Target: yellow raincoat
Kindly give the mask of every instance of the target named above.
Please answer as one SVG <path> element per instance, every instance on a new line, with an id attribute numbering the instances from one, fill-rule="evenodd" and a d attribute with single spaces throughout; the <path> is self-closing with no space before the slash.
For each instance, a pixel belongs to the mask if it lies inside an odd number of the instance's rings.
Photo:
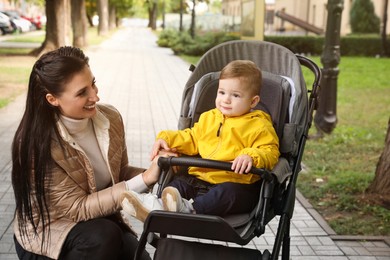
<path id="1" fill-rule="evenodd" d="M 204 113 L 200 116 L 199 120 L 192 128 L 176 131 L 168 130 L 160 132 L 156 137 L 166 141 L 170 148 L 176 148 L 179 153 L 190 155 L 199 155 L 203 158 L 208 159 L 224 161 L 232 161 L 238 156 L 244 154 L 251 156 L 253 160 L 253 166 L 260 168 L 272 169 L 277 162 L 280 154 L 279 149 L 279 142 L 270 117 L 267 113 L 257 110 L 251 112 L 238 117 L 226 117 L 217 109 L 213 109 Z M 232 172 L 221 170 L 207 169 L 195 167 L 190 167 L 189 174 L 193 175 L 202 180 L 213 184 L 217 184 L 225 182 L 232 182 L 246 184 L 254 183 L 260 179 L 259 175 L 247 174 L 239 174 Z"/>

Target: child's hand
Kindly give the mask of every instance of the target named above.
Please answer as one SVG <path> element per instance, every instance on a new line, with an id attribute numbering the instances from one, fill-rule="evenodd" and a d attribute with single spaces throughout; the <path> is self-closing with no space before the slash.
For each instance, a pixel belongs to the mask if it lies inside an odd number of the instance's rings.
<path id="1" fill-rule="evenodd" d="M 244 173 L 248 173 L 250 170 L 253 164 L 253 162 L 252 158 L 248 155 L 241 155 L 237 157 L 236 157 L 232 164 L 232 165 L 231 169 L 236 173 L 242 174 Z"/>
<path id="2" fill-rule="evenodd" d="M 171 149 L 168 145 L 165 140 L 161 139 L 157 139 L 154 144 L 152 150 L 150 158 L 152 162 L 156 156 L 160 154 L 162 154 L 170 156 L 177 156 L 176 151 L 176 149 Z M 160 153 L 161 150 L 163 150 L 163 153 Z"/>

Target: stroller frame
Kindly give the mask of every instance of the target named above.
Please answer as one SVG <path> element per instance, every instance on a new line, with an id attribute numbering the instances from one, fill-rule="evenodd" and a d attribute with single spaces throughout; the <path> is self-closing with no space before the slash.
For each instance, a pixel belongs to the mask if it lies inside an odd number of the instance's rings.
<path id="1" fill-rule="evenodd" d="M 184 254 L 186 259 L 220 259 L 278 259 L 279 253 L 282 247 L 282 259 L 287 260 L 290 256 L 290 224 L 293 214 L 296 195 L 296 184 L 301 165 L 304 148 L 317 104 L 321 71 L 315 63 L 307 58 L 293 53 L 284 47 L 273 43 L 258 41 L 237 40 L 224 43 L 212 48 L 199 60 L 198 65 L 193 71 L 184 89 L 179 129 L 183 129 L 191 126 L 202 111 L 189 108 L 196 91 L 195 86 L 206 74 L 215 73 L 221 70 L 228 62 L 238 59 L 246 59 L 254 61 L 262 70 L 269 77 L 273 80 L 275 75 L 288 78 L 290 88 L 295 87 L 292 91 L 283 89 L 280 100 L 281 104 L 286 103 L 285 94 L 289 95 L 288 106 L 284 105 L 281 110 L 286 110 L 284 114 L 278 110 L 278 116 L 284 117 L 273 120 L 275 128 L 281 141 L 281 157 L 278 163 L 272 171 L 252 167 L 250 173 L 259 174 L 263 178 L 258 204 L 253 211 L 243 216 L 231 216 L 223 217 L 195 214 L 187 214 L 159 211 L 152 211 L 144 223 L 144 227 L 134 259 L 138 259 L 145 248 L 147 242 L 156 248 L 155 259 L 174 259 L 172 255 L 173 250 L 178 250 Z M 167 236 L 170 235 L 230 242 L 240 245 L 246 245 L 255 237 L 263 234 L 268 223 L 276 214 L 280 216 L 276 237 L 271 254 L 268 250 L 261 252 L 255 249 L 224 246 L 197 242 L 191 242 Z M 162 170 L 157 193 L 160 194 L 172 176 L 171 166 L 193 166 L 226 170 L 231 170 L 231 163 L 188 157 L 169 157 L 159 159 L 158 163 Z M 314 77 L 311 90 L 307 90 L 301 69 L 302 66 L 307 68 L 313 73 Z M 214 75 L 210 75 L 214 82 L 213 89 L 218 78 Z M 271 110 L 271 117 L 277 112 Z M 265 84 L 263 72 L 263 85 Z"/>

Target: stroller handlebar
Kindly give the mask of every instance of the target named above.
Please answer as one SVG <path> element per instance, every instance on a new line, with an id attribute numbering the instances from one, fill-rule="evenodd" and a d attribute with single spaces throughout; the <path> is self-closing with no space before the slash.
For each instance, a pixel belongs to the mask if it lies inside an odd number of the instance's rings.
<path id="1" fill-rule="evenodd" d="M 231 169 L 232 163 L 229 162 L 213 160 L 194 157 L 175 157 L 172 156 L 168 157 L 159 157 L 158 162 L 159 167 L 163 169 L 167 169 L 173 166 L 192 166 L 204 168 L 219 169 L 221 170 L 232 171 Z M 273 178 L 272 173 L 263 168 L 252 167 L 249 173 L 255 174 L 260 176 L 265 179 L 271 181 Z"/>

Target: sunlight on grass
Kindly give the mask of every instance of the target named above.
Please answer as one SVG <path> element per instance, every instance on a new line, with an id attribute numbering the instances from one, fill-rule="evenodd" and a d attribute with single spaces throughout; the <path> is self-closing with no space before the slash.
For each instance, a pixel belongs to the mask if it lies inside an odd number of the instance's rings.
<path id="1" fill-rule="evenodd" d="M 29 55 L 29 53 L 34 49 L 26 48 L 0 48 L 0 55 Z"/>
<path id="2" fill-rule="evenodd" d="M 190 64 L 196 65 L 199 59 L 200 58 L 196 56 L 180 55 L 181 58 Z"/>
<path id="3" fill-rule="evenodd" d="M 28 48 L 0 48 L 0 109 L 8 104 L 18 95 L 27 89 L 28 80 L 31 69 L 37 57 L 29 56 L 29 53 L 34 49 Z M 117 29 L 111 31 L 105 36 L 99 36 L 96 27 L 92 27 L 88 29 L 88 47 L 95 46 L 110 38 L 117 30 Z M 43 42 L 45 38 L 44 32 L 42 33 L 25 35 L 21 34 L 6 40 L 9 42 L 16 42 L 39 43 Z"/>
<path id="4" fill-rule="evenodd" d="M 339 66 L 339 73 L 337 85 L 337 113 L 338 121 L 336 127 L 332 133 L 319 140 L 308 140 L 304 153 L 303 162 L 309 169 L 308 173 L 301 173 L 297 185 L 300 191 L 327 220 L 333 229 L 339 234 L 346 234 L 385 235 L 390 233 L 390 211 L 379 206 L 369 204 L 365 198 L 365 191 L 373 179 L 376 166 L 383 148 L 390 108 L 390 73 L 382 73 L 390 67 L 390 59 L 379 59 L 363 57 L 342 57 Z M 319 57 L 312 57 L 317 63 L 321 66 Z M 309 133 L 316 132 L 314 126 Z M 303 74 L 310 78 L 307 71 Z"/>
<path id="5" fill-rule="evenodd" d="M 43 33 L 44 34 L 34 35 L 19 35 L 12 38 L 6 40 L 5 42 L 15 42 L 32 43 L 41 43 L 43 42 L 45 38 L 45 34 Z"/>
<path id="6" fill-rule="evenodd" d="M 27 84 L 31 68 L 36 58 L 31 56 L 26 56 L 18 55 L 14 56 L 10 55 L 11 56 L 0 56 L 0 108 L 5 106 L 11 102 L 15 98 L 22 93 L 27 89 Z"/>

